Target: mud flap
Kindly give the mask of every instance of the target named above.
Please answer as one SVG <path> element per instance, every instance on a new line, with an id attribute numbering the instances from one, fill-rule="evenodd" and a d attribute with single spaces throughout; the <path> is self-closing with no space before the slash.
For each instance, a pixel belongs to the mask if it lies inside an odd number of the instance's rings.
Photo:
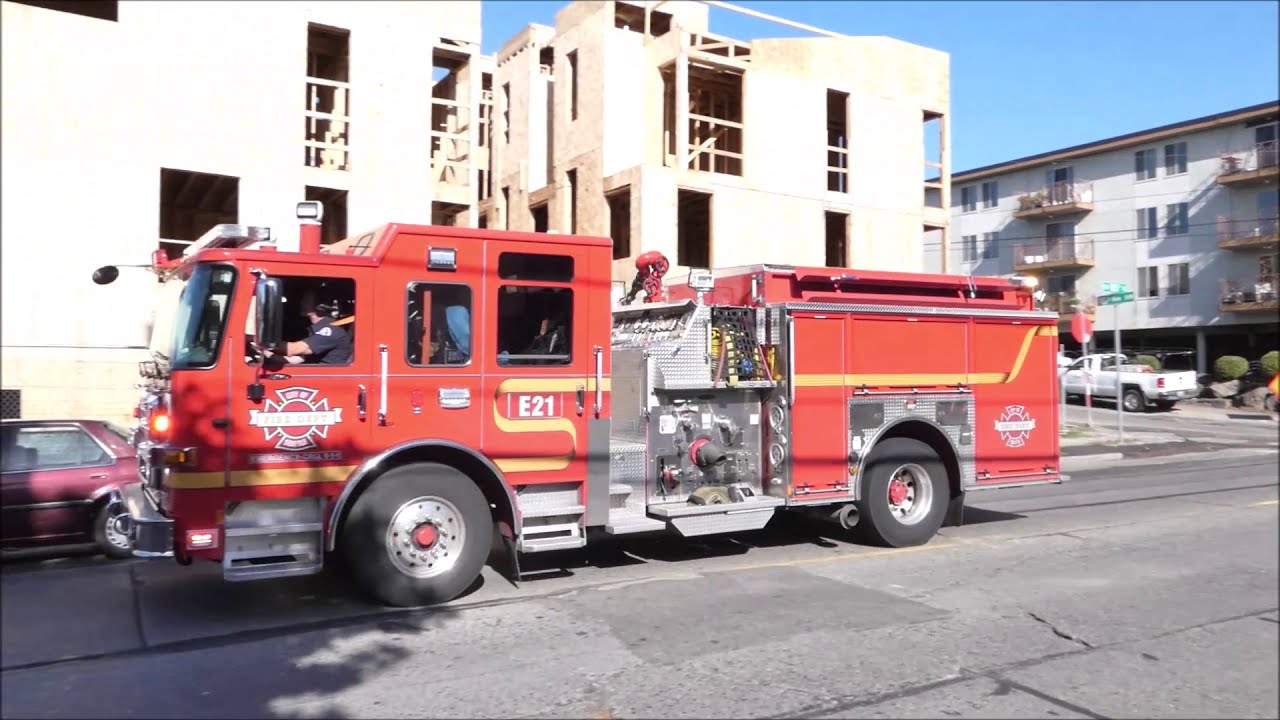
<path id="1" fill-rule="evenodd" d="M 947 509 L 943 521 L 942 527 L 960 527 L 963 523 L 963 518 L 965 502 L 965 493 L 961 493 L 949 500 Z"/>
<path id="2" fill-rule="evenodd" d="M 505 523 L 495 523 L 493 550 L 490 556 L 489 565 L 514 587 L 519 587 L 520 572 L 517 548 L 515 540 L 508 535 L 506 531 Z"/>

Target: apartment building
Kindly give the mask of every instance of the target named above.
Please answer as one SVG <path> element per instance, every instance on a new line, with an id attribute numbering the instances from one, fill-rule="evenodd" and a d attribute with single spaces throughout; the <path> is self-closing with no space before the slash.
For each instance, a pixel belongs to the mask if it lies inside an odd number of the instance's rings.
<path id="1" fill-rule="evenodd" d="M 954 174 L 950 225 L 954 240 L 945 256 L 939 243 L 926 241 L 927 267 L 938 271 L 948 259 L 952 272 L 981 275 L 1025 274 L 1039 278 L 1046 308 L 1060 311 L 1064 325 L 1078 309 L 1094 317 L 1098 347 L 1110 348 L 1118 317 L 1123 347 L 1195 348 L 1195 368 L 1204 373 L 1220 354 L 1239 354 L 1251 359 L 1280 346 L 1278 341 L 1277 260 L 1280 255 L 1277 188 L 1280 177 L 1277 148 L 1280 103 L 1269 102 Z M 1136 293 L 1135 303 L 1098 308 L 1095 302 L 1103 282 L 1127 283 Z M 1074 341 L 1064 333 L 1063 344 L 1074 348 Z"/>
<path id="2" fill-rule="evenodd" d="M 946 235 L 950 174 L 948 145 L 949 59 L 946 53 L 884 37 L 850 37 L 769 17 L 815 36 L 806 38 L 738 40 L 709 32 L 707 5 L 695 2 L 571 2 L 556 15 L 555 26 L 531 25 L 505 43 L 495 57 L 492 138 L 492 196 L 481 203 L 482 223 L 514 230 L 592 234 L 613 237 L 617 287 L 634 277 L 634 257 L 647 250 L 662 250 L 676 267 L 721 267 L 758 262 L 921 270 L 923 229 Z"/>
<path id="3" fill-rule="evenodd" d="M 325 243 L 387 222 L 473 222 L 487 167 L 486 90 L 490 59 L 481 55 L 479 2 L 14 2 L 0 2 L 3 37 L 3 255 L 0 339 L 5 417 L 85 416 L 115 419 L 132 408 L 138 360 L 147 359 L 157 281 L 143 270 L 124 268 L 117 283 L 98 287 L 89 278 L 99 264 L 145 264 L 157 248 L 174 255 L 216 223 L 266 224 L 284 247 L 297 243 L 296 201 L 315 198 L 326 202 Z"/>

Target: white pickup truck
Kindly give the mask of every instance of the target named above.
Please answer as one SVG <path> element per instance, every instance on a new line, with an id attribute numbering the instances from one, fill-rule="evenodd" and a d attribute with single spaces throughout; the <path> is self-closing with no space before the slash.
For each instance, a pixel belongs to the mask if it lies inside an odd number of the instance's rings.
<path id="1" fill-rule="evenodd" d="M 1114 400 L 1119 389 L 1122 407 L 1128 412 L 1141 412 L 1151 405 L 1163 410 L 1171 409 L 1179 400 L 1195 397 L 1198 393 L 1197 374 L 1193 371 L 1156 371 L 1145 365 L 1132 363 L 1123 354 L 1101 353 L 1078 358 L 1066 367 L 1058 367 L 1064 394 L 1068 397 L 1085 395 L 1087 382 L 1091 396 Z"/>

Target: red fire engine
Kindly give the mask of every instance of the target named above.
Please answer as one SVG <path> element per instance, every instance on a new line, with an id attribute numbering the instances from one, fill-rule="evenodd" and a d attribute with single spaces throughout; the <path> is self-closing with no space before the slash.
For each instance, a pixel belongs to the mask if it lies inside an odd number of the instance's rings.
<path id="1" fill-rule="evenodd" d="M 1030 287 L 1011 279 L 761 265 L 690 273 L 686 282 L 662 282 L 669 263 L 657 252 L 640 257 L 636 284 L 615 304 L 611 290 L 611 242 L 606 238 L 395 224 L 321 248 L 318 239 L 319 204 L 302 202 L 303 233 L 299 252 L 278 249 L 265 228 L 217 225 L 181 258 L 153 266 L 166 279 L 183 283 L 170 352 L 143 366 L 150 382 L 138 439 L 141 481 L 124 491 L 135 555 L 220 561 L 227 581 L 318 572 L 329 553 L 341 553 L 366 591 L 388 605 L 448 602 L 477 580 L 495 543 L 517 554 L 583 547 L 591 536 L 673 531 L 685 537 L 759 529 L 781 510 L 815 514 L 890 547 L 927 543 L 945 521 L 959 524 L 968 491 L 1060 481 L 1056 377 L 1057 315 L 1036 311 Z M 298 342 L 326 331 L 348 342 L 337 362 L 310 362 Z M 94 280 L 108 283 L 118 272 L 108 266 Z"/>

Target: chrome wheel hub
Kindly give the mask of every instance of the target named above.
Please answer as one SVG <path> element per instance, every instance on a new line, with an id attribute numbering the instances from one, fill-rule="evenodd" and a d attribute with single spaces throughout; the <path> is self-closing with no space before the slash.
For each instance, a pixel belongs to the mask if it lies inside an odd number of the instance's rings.
<path id="1" fill-rule="evenodd" d="M 385 546 L 393 566 L 406 575 L 419 579 L 432 577 L 447 572 L 455 565 L 460 555 L 465 535 L 465 527 L 461 512 L 449 501 L 433 496 L 422 496 L 409 501 L 400 506 L 393 515 L 386 532 Z"/>
<path id="2" fill-rule="evenodd" d="M 912 525 L 919 522 L 928 515 L 932 506 L 933 487 L 929 475 L 921 466 L 914 464 L 906 464 L 895 470 L 888 484 L 886 497 L 891 514 L 902 525 Z"/>

